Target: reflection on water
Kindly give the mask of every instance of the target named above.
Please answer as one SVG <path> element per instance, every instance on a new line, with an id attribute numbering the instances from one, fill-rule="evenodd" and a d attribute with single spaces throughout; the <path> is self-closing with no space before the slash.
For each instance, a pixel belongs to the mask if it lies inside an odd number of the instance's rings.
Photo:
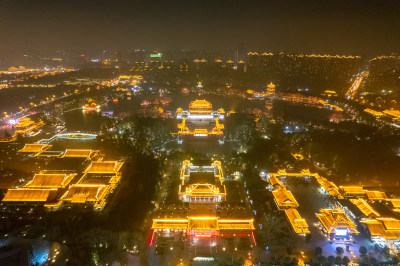
<path id="1" fill-rule="evenodd" d="M 96 140 L 80 140 L 62 139 L 57 139 L 51 143 L 53 145 L 52 150 L 57 150 L 62 151 L 66 149 L 96 149 Z"/>
<path id="2" fill-rule="evenodd" d="M 92 111 L 86 112 L 88 111 L 82 111 L 81 109 L 77 109 L 72 111 L 64 113 L 64 118 L 66 126 L 69 132 L 70 131 L 83 131 L 96 132 L 100 130 L 101 123 L 102 123 L 104 119 L 101 115 L 101 112 Z"/>
<path id="3" fill-rule="evenodd" d="M 178 95 L 173 97 L 173 101 L 168 105 L 162 106 L 165 112 L 170 112 L 174 113 L 176 109 L 180 107 L 187 110 L 190 102 L 197 99 L 204 99 L 211 102 L 214 110 L 222 107 L 226 111 L 233 111 L 238 112 L 245 111 L 251 108 L 258 108 L 265 111 L 265 105 L 264 101 L 250 100 L 237 96 L 230 96 L 230 97 L 215 95 L 206 95 Z M 334 112 L 330 110 L 320 109 L 313 107 L 309 107 L 299 104 L 294 104 L 289 102 L 277 101 L 274 102 L 273 113 L 283 118 L 287 118 L 303 120 L 314 120 L 329 120 L 329 118 Z M 101 116 L 101 112 L 94 112 L 96 111 L 86 112 L 78 109 L 63 114 L 68 131 L 99 131 L 101 126 L 105 119 Z M 104 104 L 101 109 L 103 111 L 112 111 L 116 117 L 122 113 L 129 115 L 137 112 L 141 107 L 141 102 L 145 99 L 151 101 L 157 98 L 156 96 L 146 96 L 140 95 L 132 98 L 132 101 L 125 98 L 119 98 L 117 102 L 110 101 Z"/>
<path id="4" fill-rule="evenodd" d="M 284 119 L 297 120 L 312 120 L 329 121 L 329 118 L 336 112 L 331 110 L 313 107 L 305 106 L 302 104 L 296 104 L 288 102 L 276 100 L 273 107 L 272 112 L 277 116 Z"/>

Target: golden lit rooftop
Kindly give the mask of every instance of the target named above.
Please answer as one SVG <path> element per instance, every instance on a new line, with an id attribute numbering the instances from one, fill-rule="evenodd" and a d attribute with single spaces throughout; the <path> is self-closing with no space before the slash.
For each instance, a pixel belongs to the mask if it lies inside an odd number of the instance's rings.
<path id="1" fill-rule="evenodd" d="M 273 174 L 271 174 L 269 180 L 270 184 L 273 186 L 277 185 L 281 186 L 281 184 L 277 177 Z"/>
<path id="2" fill-rule="evenodd" d="M 371 235 L 372 236 L 380 236 L 386 239 L 400 239 L 400 229 L 399 227 L 400 221 L 394 218 L 376 218 L 378 219 L 374 219 L 362 220 L 361 222 L 367 225 L 368 228 Z M 393 223 L 396 226 L 392 226 Z M 388 225 L 388 227 L 385 226 Z"/>
<path id="3" fill-rule="evenodd" d="M 384 200 L 388 198 L 385 192 L 379 191 L 366 191 L 366 194 L 369 200 Z"/>
<path id="4" fill-rule="evenodd" d="M 74 203 L 97 202 L 103 199 L 105 195 L 108 191 L 108 186 L 102 185 L 72 185 L 68 190 L 63 196 L 61 199 L 63 201 L 69 201 L 73 203 Z"/>
<path id="5" fill-rule="evenodd" d="M 356 199 L 350 199 L 350 202 L 357 206 L 358 209 L 365 215 L 369 217 L 371 216 L 374 217 L 380 216 L 380 214 L 373 209 L 364 199 L 360 198 Z"/>
<path id="6" fill-rule="evenodd" d="M 310 233 L 308 224 L 307 224 L 306 220 L 302 218 L 297 210 L 293 208 L 288 208 L 290 209 L 286 209 L 285 212 L 286 216 L 290 223 L 294 232 L 298 234 L 306 234 Z"/>
<path id="7" fill-rule="evenodd" d="M 18 189 L 8 189 L 6 194 L 2 201 L 7 202 L 25 202 L 23 201 L 30 202 L 46 202 L 50 195 L 50 193 L 57 191 L 56 190 L 50 189 L 26 189 L 20 188 Z"/>
<path id="8" fill-rule="evenodd" d="M 364 191 L 363 187 L 359 186 L 340 186 L 339 188 L 346 194 L 358 194 L 362 195 L 360 194 L 365 194 L 365 189 Z"/>
<path id="9" fill-rule="evenodd" d="M 43 151 L 47 150 L 52 147 L 52 145 L 44 144 L 25 144 L 25 146 L 20 150 L 18 152 L 35 153 L 43 152 Z"/>
<path id="10" fill-rule="evenodd" d="M 182 230 L 254 230 L 254 224 L 252 219 L 218 219 L 217 217 L 207 216 L 203 216 L 199 217 L 190 217 L 186 219 L 174 219 L 170 218 L 160 219 L 153 219 L 152 229 L 159 229 Z"/>
<path id="11" fill-rule="evenodd" d="M 88 149 L 66 149 L 65 153 L 64 153 L 63 157 L 86 157 L 86 158 L 90 157 L 92 153 L 96 152 L 96 151 Z"/>
<path id="12" fill-rule="evenodd" d="M 34 178 L 25 185 L 24 187 L 31 188 L 60 188 L 64 187 L 69 184 L 69 183 L 73 178 L 76 175 L 72 174 L 35 174 Z"/>
<path id="13" fill-rule="evenodd" d="M 392 209 L 395 211 L 399 211 L 400 213 L 400 199 L 387 199 L 387 201 L 391 203 L 392 207 Z"/>
<path id="14" fill-rule="evenodd" d="M 92 162 L 89 166 L 85 171 L 87 173 L 116 173 L 119 171 L 123 164 L 123 162 L 113 161 L 103 161 L 99 162 Z"/>
<path id="15" fill-rule="evenodd" d="M 286 189 L 286 187 L 282 186 L 277 186 L 272 192 L 276 202 L 279 207 L 293 207 L 295 208 L 299 206 L 299 205 L 291 192 Z"/>
<path id="16" fill-rule="evenodd" d="M 315 214 L 325 228 L 328 233 L 335 233 L 337 227 L 338 228 L 346 228 L 348 229 L 350 233 L 358 234 L 358 231 L 356 230 L 356 226 L 351 220 L 345 213 L 346 212 L 342 209 L 320 209 L 320 213 Z"/>
<path id="17" fill-rule="evenodd" d="M 189 112 L 192 113 L 211 113 L 212 111 L 212 104 L 209 102 L 205 100 L 196 100 L 189 103 Z"/>
<path id="18" fill-rule="evenodd" d="M 31 125 L 35 123 L 34 121 L 30 120 L 26 120 L 21 122 L 20 123 L 15 125 L 14 127 L 17 128 L 23 128 Z"/>

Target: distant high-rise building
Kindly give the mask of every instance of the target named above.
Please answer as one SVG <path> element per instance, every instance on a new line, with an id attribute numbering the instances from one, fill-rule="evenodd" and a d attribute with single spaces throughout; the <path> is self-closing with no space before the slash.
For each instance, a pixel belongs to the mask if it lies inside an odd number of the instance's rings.
<path id="1" fill-rule="evenodd" d="M 395 93 L 400 94 L 400 56 L 379 56 L 374 58 L 370 61 L 369 74 L 366 84 L 366 89 L 370 91 L 382 91 Z"/>
<path id="2" fill-rule="evenodd" d="M 238 60 L 236 61 L 246 61 L 247 57 L 247 49 L 245 44 L 243 43 L 239 45 L 238 52 Z"/>
<path id="3" fill-rule="evenodd" d="M 145 50 L 143 50 L 137 49 L 129 53 L 129 62 L 133 64 L 133 63 L 144 62 L 146 58 L 146 54 Z"/>
<path id="4" fill-rule="evenodd" d="M 353 75 L 358 73 L 359 68 L 361 65 L 361 57 L 357 56 L 322 55 L 310 54 L 306 55 L 302 54 L 290 54 L 280 53 L 276 54 L 264 52 L 265 53 L 249 52 L 247 60 L 247 71 L 255 74 L 259 74 L 267 80 L 281 80 L 288 84 L 280 83 L 285 87 L 296 86 L 300 86 L 308 88 L 315 88 L 323 91 L 327 89 L 339 88 L 346 89 Z"/>

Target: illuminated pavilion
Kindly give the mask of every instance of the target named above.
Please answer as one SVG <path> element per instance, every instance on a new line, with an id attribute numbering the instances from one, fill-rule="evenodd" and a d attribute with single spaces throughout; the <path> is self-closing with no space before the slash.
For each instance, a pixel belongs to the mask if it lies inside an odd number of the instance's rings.
<path id="1" fill-rule="evenodd" d="M 211 165 L 194 165 L 191 161 L 187 160 L 183 162 L 180 174 L 179 196 L 182 201 L 189 203 L 188 217 L 166 218 L 157 218 L 153 219 L 152 229 L 156 232 L 163 234 L 169 234 L 172 232 L 182 232 L 189 236 L 206 237 L 212 237 L 224 235 L 229 235 L 242 234 L 246 236 L 250 235 L 254 229 L 253 219 L 249 218 L 230 218 L 220 217 L 216 211 L 218 204 L 226 198 L 226 191 L 225 186 L 221 183 L 224 179 L 220 161 L 213 161 Z"/>
<path id="2" fill-rule="evenodd" d="M 225 112 L 222 108 L 217 111 L 212 111 L 212 104 L 205 100 L 194 100 L 189 105 L 189 110 L 187 111 L 182 110 L 182 108 L 178 108 L 176 113 L 177 115 L 177 119 L 182 119 L 182 122 L 178 124 L 178 136 L 181 137 L 185 136 L 202 137 L 214 136 L 221 137 L 223 136 L 224 125 L 219 122 L 224 118 Z"/>
<path id="3" fill-rule="evenodd" d="M 356 230 L 356 225 L 346 214 L 344 209 L 337 208 L 335 209 L 320 209 L 320 213 L 316 213 L 316 215 L 323 227 L 323 228 L 327 234 L 327 236 L 330 240 L 341 239 L 347 240 L 351 240 L 353 236 L 360 233 Z"/>
<path id="4" fill-rule="evenodd" d="M 255 98 L 254 99 L 260 98 L 258 99 L 267 98 L 273 98 L 275 95 L 275 91 L 276 85 L 271 82 L 272 83 L 267 84 L 266 89 L 262 91 L 258 91 L 250 90 L 250 89 L 246 91 L 249 96 L 250 96 L 249 99 Z"/>

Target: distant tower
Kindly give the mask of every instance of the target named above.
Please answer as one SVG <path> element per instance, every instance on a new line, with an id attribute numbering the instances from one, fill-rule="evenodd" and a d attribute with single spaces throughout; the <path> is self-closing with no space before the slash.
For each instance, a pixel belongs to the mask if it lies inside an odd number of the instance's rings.
<path id="1" fill-rule="evenodd" d="M 246 45 L 243 43 L 239 45 L 237 53 L 237 69 L 245 72 L 246 71 L 246 67 L 247 51 Z"/>
<path id="2" fill-rule="evenodd" d="M 271 82 L 271 83 L 267 85 L 266 92 L 266 97 L 267 95 L 265 102 L 265 106 L 268 112 L 269 111 L 271 110 L 273 106 L 273 102 L 275 97 L 275 91 L 276 85 Z"/>

